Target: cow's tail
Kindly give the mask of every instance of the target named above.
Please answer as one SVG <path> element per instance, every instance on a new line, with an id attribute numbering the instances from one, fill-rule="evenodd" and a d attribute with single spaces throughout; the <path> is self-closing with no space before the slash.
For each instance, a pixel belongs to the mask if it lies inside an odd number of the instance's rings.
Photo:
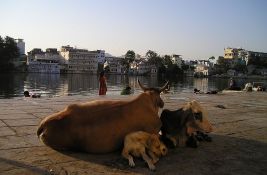
<path id="1" fill-rule="evenodd" d="M 44 127 L 43 123 L 41 123 L 38 128 L 37 131 L 37 135 L 39 139 L 40 137 L 43 133 L 44 129 Z"/>
<path id="2" fill-rule="evenodd" d="M 46 134 L 45 134 L 47 131 L 47 125 L 49 121 L 45 120 L 43 120 L 40 124 L 37 130 L 37 135 L 40 140 L 44 142 L 45 142 L 45 138 Z"/>
<path id="3" fill-rule="evenodd" d="M 42 141 L 44 144 L 49 145 L 47 141 L 47 132 L 46 134 L 47 130 L 47 126 L 46 122 L 42 122 L 39 126 L 37 130 L 37 135 L 40 141 Z"/>

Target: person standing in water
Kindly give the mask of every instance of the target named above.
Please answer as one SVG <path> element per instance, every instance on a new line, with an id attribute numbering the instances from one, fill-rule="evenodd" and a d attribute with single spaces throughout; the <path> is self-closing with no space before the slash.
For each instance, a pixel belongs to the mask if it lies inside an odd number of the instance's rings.
<path id="1" fill-rule="evenodd" d="M 121 95 L 129 95 L 133 92 L 131 92 L 131 87 L 130 86 L 126 86 L 121 92 Z"/>
<path id="2" fill-rule="evenodd" d="M 106 77 L 104 76 L 104 72 L 103 70 L 100 74 L 99 81 L 99 95 L 106 95 L 107 89 L 106 81 Z"/>

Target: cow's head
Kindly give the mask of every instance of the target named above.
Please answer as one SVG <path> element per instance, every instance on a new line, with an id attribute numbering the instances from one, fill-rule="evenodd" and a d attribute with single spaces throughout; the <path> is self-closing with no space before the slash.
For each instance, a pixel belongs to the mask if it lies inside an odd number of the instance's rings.
<path id="1" fill-rule="evenodd" d="M 187 103 L 183 108 L 184 111 L 188 111 L 188 110 L 192 111 L 192 115 L 190 119 L 186 125 L 187 125 L 187 132 L 190 136 L 193 132 L 199 131 L 202 131 L 208 133 L 213 131 L 213 128 L 211 124 L 208 119 L 208 115 L 206 110 L 200 106 L 200 105 L 197 101 L 193 100 L 193 101 Z"/>
<path id="2" fill-rule="evenodd" d="M 160 93 L 165 90 L 168 86 L 169 82 L 166 82 L 165 85 L 160 88 L 149 88 L 142 85 L 138 79 L 138 81 L 139 85 L 144 92 L 148 94 L 149 94 L 152 99 L 154 103 L 156 108 L 163 108 L 164 104 L 164 103 L 160 96 Z"/>

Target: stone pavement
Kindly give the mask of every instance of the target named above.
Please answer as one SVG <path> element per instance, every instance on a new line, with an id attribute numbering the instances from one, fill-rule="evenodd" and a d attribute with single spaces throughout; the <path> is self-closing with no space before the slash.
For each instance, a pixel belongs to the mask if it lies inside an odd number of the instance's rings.
<path id="1" fill-rule="evenodd" d="M 63 109 L 66 105 L 79 102 L 85 102 L 99 97 L 77 96 L 71 96 L 48 98 L 43 97 L 39 99 L 28 98 L 0 99 L 0 174 L 7 175 L 12 174 L 60 174 L 64 175 L 75 174 L 192 174 L 266 174 L 267 170 L 267 92 L 255 92 L 247 93 L 244 92 L 240 93 L 230 93 L 213 95 L 184 93 L 176 94 L 165 94 L 161 96 L 165 102 L 165 108 L 172 109 L 177 109 L 190 100 L 195 99 L 199 101 L 208 110 L 211 121 L 216 128 L 215 132 L 211 134 L 213 141 L 209 143 L 202 141 L 197 149 L 191 148 L 178 148 L 170 150 L 167 156 L 162 158 L 156 165 L 157 169 L 155 172 L 150 172 L 142 160 L 136 159 L 136 168 L 129 168 L 126 161 L 121 157 L 119 152 L 115 153 L 100 155 L 72 152 L 59 152 L 49 148 L 39 141 L 36 134 L 36 130 L 39 122 L 46 116 Z M 105 99 L 110 98 L 116 99 L 123 98 L 128 98 L 129 96 L 109 96 L 105 97 L 100 97 Z"/>

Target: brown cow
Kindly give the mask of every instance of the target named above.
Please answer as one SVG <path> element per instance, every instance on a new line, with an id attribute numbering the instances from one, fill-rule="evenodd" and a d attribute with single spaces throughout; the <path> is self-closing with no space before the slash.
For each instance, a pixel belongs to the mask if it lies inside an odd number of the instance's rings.
<path id="1" fill-rule="evenodd" d="M 124 138 L 129 133 L 139 131 L 144 131 L 153 134 L 158 134 L 161 127 L 161 122 L 157 111 L 164 106 L 164 103 L 160 97 L 160 93 L 167 87 L 168 82 L 161 88 L 148 88 L 143 86 L 138 80 L 140 86 L 144 92 L 131 100 L 98 100 L 80 104 L 76 104 L 70 105 L 62 111 L 51 115 L 42 120 L 37 132 L 38 137 L 47 145 L 54 149 L 61 150 L 71 149 L 83 151 L 91 153 L 108 153 L 117 150 L 122 147 Z"/>

